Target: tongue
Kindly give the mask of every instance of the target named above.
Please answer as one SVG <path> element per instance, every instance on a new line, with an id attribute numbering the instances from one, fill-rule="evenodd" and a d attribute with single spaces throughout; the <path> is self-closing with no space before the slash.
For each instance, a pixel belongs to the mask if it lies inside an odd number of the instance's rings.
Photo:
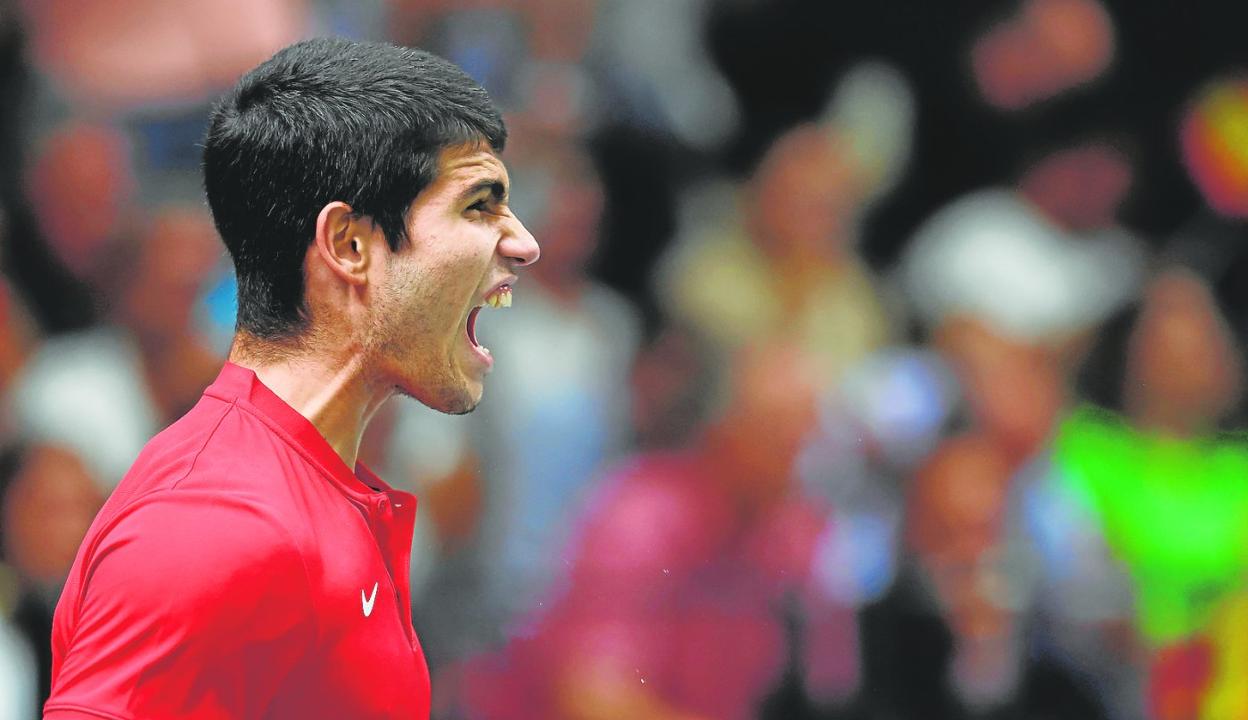
<path id="1" fill-rule="evenodd" d="M 479 347 L 480 346 L 475 336 L 475 324 L 479 313 L 482 308 L 480 307 L 475 307 L 469 314 L 466 327 L 468 338 L 473 345 Z"/>

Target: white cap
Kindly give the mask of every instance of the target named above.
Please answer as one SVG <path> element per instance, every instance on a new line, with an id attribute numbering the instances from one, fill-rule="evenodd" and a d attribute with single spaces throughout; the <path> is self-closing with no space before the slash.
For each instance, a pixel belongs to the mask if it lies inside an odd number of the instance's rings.
<path id="1" fill-rule="evenodd" d="M 1016 194 L 1002 188 L 973 193 L 951 203 L 926 221 L 914 237 L 900 267 L 902 286 L 917 315 L 931 329 L 953 315 L 968 315 L 979 319 L 1004 335 L 1027 342 L 1055 340 L 1098 324 L 1135 295 L 1142 278 L 1143 256 L 1135 240 L 1124 231 L 1106 231 L 1092 235 L 1072 235 L 1053 224 Z"/>

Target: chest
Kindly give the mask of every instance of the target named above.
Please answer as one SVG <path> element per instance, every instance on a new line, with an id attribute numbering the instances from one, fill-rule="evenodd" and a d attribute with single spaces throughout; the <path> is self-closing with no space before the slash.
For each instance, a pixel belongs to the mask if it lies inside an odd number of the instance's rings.
<path id="1" fill-rule="evenodd" d="M 347 508 L 336 517 L 330 542 L 322 543 L 310 572 L 316 599 L 313 607 L 318 619 L 318 638 L 305 663 L 302 685 L 286 699 L 286 705 L 274 717 L 428 718 L 430 683 L 426 660 L 411 621 L 409 593 L 407 589 L 411 526 L 400 509 L 362 510 Z"/>

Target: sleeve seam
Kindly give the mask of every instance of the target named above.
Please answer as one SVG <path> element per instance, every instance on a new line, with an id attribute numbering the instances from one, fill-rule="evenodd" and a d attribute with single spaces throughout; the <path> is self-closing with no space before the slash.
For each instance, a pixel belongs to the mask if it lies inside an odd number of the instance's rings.
<path id="1" fill-rule="evenodd" d="M 93 557 L 99 544 L 123 519 L 145 501 L 165 492 L 173 490 L 192 472 L 198 460 L 234 405 L 232 401 L 222 413 L 196 453 L 186 472 L 168 487 L 154 489 L 129 499 L 111 515 L 100 529 L 92 538 L 92 546 L 86 557 Z M 84 580 L 79 587 L 77 595 L 73 599 L 74 616 L 78 616 L 88 583 Z"/>
<path id="2" fill-rule="evenodd" d="M 181 477 L 171 483 L 167 489 L 170 490 L 176 490 L 182 481 L 189 477 L 194 470 L 200 457 L 214 438 L 224 420 L 228 417 L 231 411 L 237 409 L 237 400 L 232 400 L 213 426 L 212 430 L 208 433 L 200 447 L 196 452 L 194 457 Z"/>

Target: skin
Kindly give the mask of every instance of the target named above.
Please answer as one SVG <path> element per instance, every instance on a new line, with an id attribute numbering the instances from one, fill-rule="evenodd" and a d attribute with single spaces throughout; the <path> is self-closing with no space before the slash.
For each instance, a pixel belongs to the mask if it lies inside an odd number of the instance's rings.
<path id="1" fill-rule="evenodd" d="M 1142 312 L 1130 339 L 1124 393 L 1128 414 L 1143 428 L 1177 437 L 1191 437 L 1210 432 L 1234 406 L 1242 391 L 1241 381 L 1243 358 L 1208 286 L 1198 275 L 1181 268 L 1171 268 L 1162 273 L 1148 288 Z"/>
<path id="2" fill-rule="evenodd" d="M 70 569 L 80 544 L 103 501 L 94 481 L 81 460 L 71 452 L 52 446 L 36 446 L 31 449 L 0 503 L 0 525 L 5 553 L 20 574 L 41 588 L 58 588 Z"/>
<path id="3" fill-rule="evenodd" d="M 500 158 L 484 143 L 445 148 L 440 157 L 437 178 L 415 198 L 408 211 L 408 241 L 392 252 L 380 228 L 342 202 L 329 202 L 318 215 L 314 239 L 305 257 L 305 301 L 310 320 L 309 329 L 293 347 L 276 348 L 259 339 L 239 334 L 230 353 L 230 361 L 253 370 L 265 385 L 314 424 L 348 466 L 354 467 L 363 431 L 378 408 L 394 394 L 407 395 L 438 411 L 455 414 L 470 412 L 482 398 L 484 378 L 493 361 L 472 347 L 465 330 L 469 312 L 502 284 L 515 285 L 517 270 L 538 260 L 538 243 L 508 207 L 509 175 Z"/>

